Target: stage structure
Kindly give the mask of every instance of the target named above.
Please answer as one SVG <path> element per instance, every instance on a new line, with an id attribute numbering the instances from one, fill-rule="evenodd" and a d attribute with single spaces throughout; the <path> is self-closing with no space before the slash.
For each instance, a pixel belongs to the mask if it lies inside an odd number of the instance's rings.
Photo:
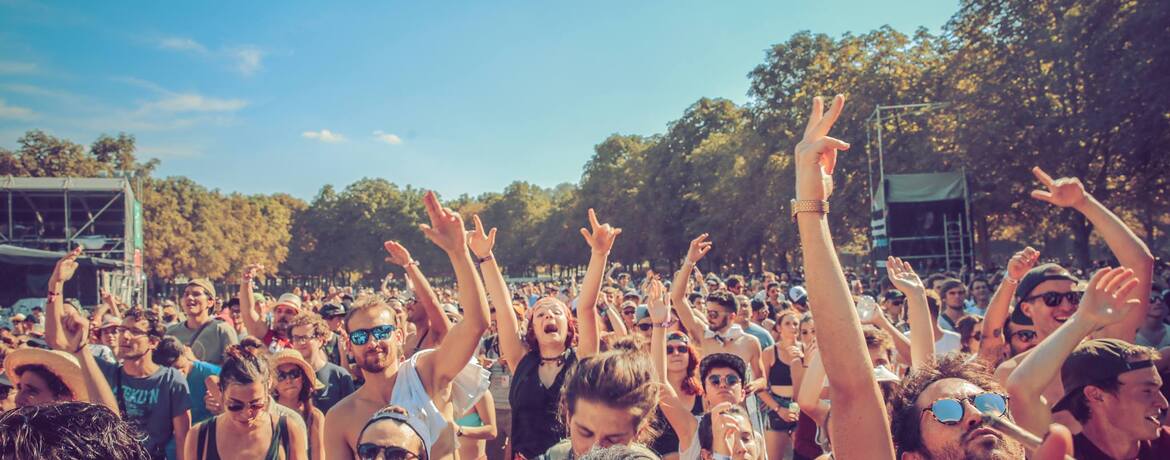
<path id="1" fill-rule="evenodd" d="M 0 245 L 4 245 L 7 257 L 0 259 L 1 269 L 18 279 L 9 278 L 5 288 L 0 289 L 0 305 L 6 306 L 19 297 L 43 296 L 43 284 L 52 270 L 52 263 L 46 267 L 45 262 L 59 257 L 72 247 L 83 246 L 87 260 L 81 264 L 94 270 L 82 270 L 85 274 L 72 290 L 67 287 L 66 297 L 76 297 L 86 306 L 98 304 L 97 290 L 103 286 L 128 303 L 132 299 L 145 300 L 145 279 L 142 268 L 143 231 L 142 226 L 142 208 L 126 178 L 36 178 L 7 176 L 0 178 Z M 17 249 L 31 249 L 21 253 Z"/>
<path id="2" fill-rule="evenodd" d="M 869 166 L 869 187 L 871 203 L 871 252 L 876 267 L 884 267 L 886 258 L 891 255 L 910 261 L 920 274 L 940 270 L 958 271 L 974 265 L 974 241 L 970 216 L 970 201 L 966 170 L 909 174 L 886 174 L 882 119 L 920 115 L 945 107 L 946 103 L 931 103 L 889 106 L 878 106 L 868 120 L 867 139 L 876 134 L 876 166 L 871 155 L 867 155 Z"/>

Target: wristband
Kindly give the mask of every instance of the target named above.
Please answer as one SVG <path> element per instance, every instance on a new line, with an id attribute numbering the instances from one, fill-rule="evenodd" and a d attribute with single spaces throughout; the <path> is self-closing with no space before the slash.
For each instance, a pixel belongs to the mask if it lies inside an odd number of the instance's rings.
<path id="1" fill-rule="evenodd" d="M 668 328 L 676 323 L 677 320 L 673 319 L 672 319 L 659 323 L 654 323 L 653 326 L 655 328 Z"/>
<path id="2" fill-rule="evenodd" d="M 494 255 L 490 252 L 488 255 L 481 258 L 477 258 L 476 261 L 477 264 L 482 264 L 489 261 L 494 260 Z"/>
<path id="3" fill-rule="evenodd" d="M 711 456 L 712 460 L 732 460 L 732 457 L 731 457 L 727 455 L 715 453 L 711 453 L 713 454 Z"/>
<path id="4" fill-rule="evenodd" d="M 1018 285 L 1020 281 L 1019 279 L 1014 279 L 1010 277 L 1011 276 L 1006 273 L 1005 273 L 1003 281 L 1005 283 L 1014 285 Z"/>
<path id="5" fill-rule="evenodd" d="M 800 200 L 792 199 L 790 203 L 791 205 L 791 217 L 794 222 L 797 218 L 797 214 L 804 212 L 810 212 L 824 214 L 828 214 L 830 210 L 830 206 L 828 200 Z"/>

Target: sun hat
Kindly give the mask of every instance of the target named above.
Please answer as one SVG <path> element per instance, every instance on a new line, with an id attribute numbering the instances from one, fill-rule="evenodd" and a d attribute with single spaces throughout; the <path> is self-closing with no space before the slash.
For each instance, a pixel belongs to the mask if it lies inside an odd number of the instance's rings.
<path id="1" fill-rule="evenodd" d="M 284 364 L 293 364 L 300 367 L 306 378 L 311 379 L 311 383 L 314 390 L 321 390 L 326 386 L 317 379 L 315 372 L 309 364 L 298 351 L 291 349 L 284 349 L 277 352 L 271 356 L 270 360 L 273 370 L 277 369 Z"/>
<path id="2" fill-rule="evenodd" d="M 282 305 L 290 307 L 300 311 L 302 308 L 302 300 L 300 296 L 292 293 L 286 293 L 281 295 L 276 303 L 272 308 L 275 310 L 275 308 Z"/>
<path id="3" fill-rule="evenodd" d="M 35 364 L 43 366 L 50 372 L 60 378 L 73 395 L 75 401 L 88 401 L 89 397 L 87 389 L 80 365 L 75 357 L 62 351 L 36 348 L 21 348 L 8 353 L 4 361 L 4 368 L 10 380 L 15 383 L 20 380 L 15 370 L 23 366 Z"/>

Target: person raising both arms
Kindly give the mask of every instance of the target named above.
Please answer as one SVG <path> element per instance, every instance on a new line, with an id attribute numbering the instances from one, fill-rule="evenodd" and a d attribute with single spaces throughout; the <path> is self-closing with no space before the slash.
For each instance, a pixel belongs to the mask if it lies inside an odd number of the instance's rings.
<path id="1" fill-rule="evenodd" d="M 336 404 L 326 415 L 324 440 L 327 459 L 351 459 L 357 456 L 363 424 L 389 403 L 403 407 L 414 425 L 426 427 L 423 440 L 430 459 L 450 459 L 456 456 L 456 426 L 449 421 L 471 409 L 488 384 L 488 373 L 473 360 L 480 339 L 488 327 L 488 306 L 481 282 L 468 249 L 468 237 L 460 214 L 442 207 L 432 191 L 423 197 L 431 225 L 420 225 L 420 230 L 447 254 L 455 273 L 459 303 L 464 309 L 464 317 L 434 350 L 424 350 L 402 361 L 403 324 L 385 302 L 372 298 L 359 298 L 345 319 L 345 329 L 351 344 L 350 349 L 366 380 L 365 384 Z"/>
<path id="2" fill-rule="evenodd" d="M 474 219 L 475 227 L 468 243 L 478 259 L 495 310 L 499 336 L 501 358 L 513 376 L 508 398 L 512 409 L 511 444 L 513 457 L 535 458 L 543 454 L 561 439 L 565 429 L 553 421 L 558 419 L 562 388 L 566 381 L 566 375 L 579 359 L 594 355 L 599 351 L 598 331 L 601 323 L 595 310 L 609 254 L 621 229 L 599 222 L 594 209 L 589 209 L 590 230 L 580 230 L 591 250 L 591 256 L 577 303 L 578 320 L 574 318 L 568 306 L 554 297 L 540 298 L 531 308 L 527 329 L 522 336 L 508 301 L 511 297 L 499 266 L 492 251 L 496 235 L 495 227 L 486 233 L 477 215 Z M 579 327 L 581 340 L 574 347 Z"/>
<path id="3" fill-rule="evenodd" d="M 707 240 L 708 234 L 704 233 L 692 240 L 682 267 L 676 274 L 670 295 L 670 302 L 681 322 L 696 343 L 701 344 L 702 356 L 709 356 L 716 353 L 730 353 L 740 357 L 749 364 L 752 377 L 757 378 L 764 376 L 761 357 L 761 346 L 759 340 L 744 331 L 738 323 L 739 305 L 734 296 L 727 292 L 712 292 L 706 299 L 708 324 L 701 323 L 687 298 L 687 282 L 697 262 L 711 250 L 712 243 Z"/>

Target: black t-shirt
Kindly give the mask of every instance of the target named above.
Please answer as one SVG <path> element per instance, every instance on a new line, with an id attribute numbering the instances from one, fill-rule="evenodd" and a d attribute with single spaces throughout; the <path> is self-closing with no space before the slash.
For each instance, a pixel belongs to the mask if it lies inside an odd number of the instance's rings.
<path id="1" fill-rule="evenodd" d="M 325 385 L 323 389 L 319 390 L 314 396 L 314 403 L 324 414 L 342 399 L 355 391 L 355 385 L 351 374 L 343 368 L 332 363 L 327 362 L 322 368 L 316 371 L 317 379 Z"/>
<path id="2" fill-rule="evenodd" d="M 539 370 L 541 359 L 538 351 L 529 352 L 518 363 L 510 386 L 509 399 L 512 411 L 512 425 L 511 434 L 514 454 L 520 454 L 526 458 L 533 459 L 543 454 L 564 437 L 564 431 L 558 416 L 561 389 L 567 372 L 577 361 L 575 350 L 569 349 L 564 364 L 550 387 L 543 387 L 539 377 Z"/>
<path id="3" fill-rule="evenodd" d="M 650 445 L 651 449 L 661 456 L 680 451 L 679 440 L 677 433 L 667 419 L 661 408 L 656 408 L 655 419 L 653 423 L 659 435 Z M 696 416 L 701 416 L 704 412 L 702 401 L 702 396 L 696 396 L 691 413 Z"/>
<path id="4" fill-rule="evenodd" d="M 1170 430 L 1163 426 L 1159 431 L 1159 437 L 1151 441 L 1143 441 L 1136 457 L 1124 459 L 1115 459 L 1101 450 L 1089 439 L 1082 432 L 1073 438 L 1075 458 L 1079 460 L 1159 460 L 1170 459 Z"/>

